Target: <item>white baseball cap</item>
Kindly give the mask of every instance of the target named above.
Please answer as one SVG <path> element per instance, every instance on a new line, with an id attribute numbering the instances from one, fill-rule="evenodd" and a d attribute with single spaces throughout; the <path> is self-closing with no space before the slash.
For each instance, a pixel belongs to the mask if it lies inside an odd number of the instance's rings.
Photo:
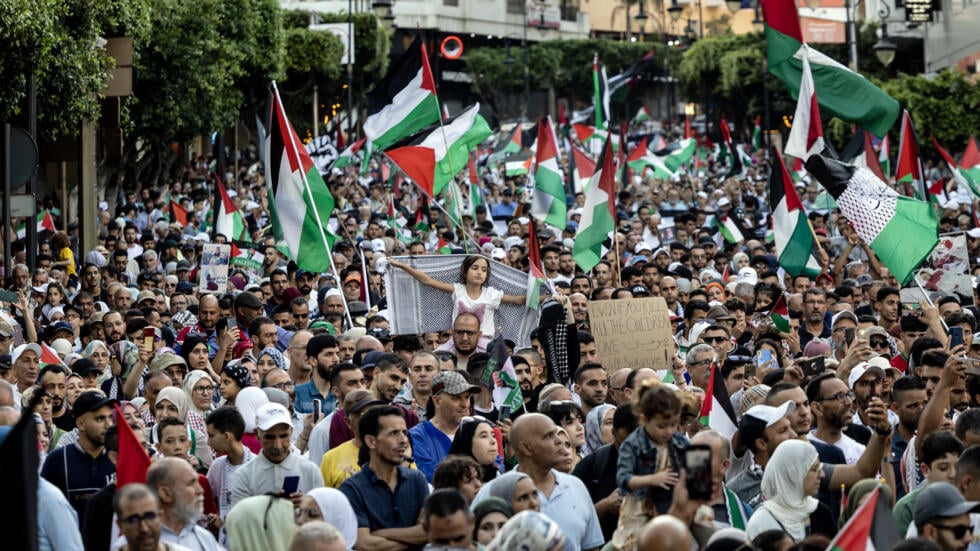
<path id="1" fill-rule="evenodd" d="M 277 425 L 284 424 L 292 426 L 292 421 L 288 410 L 283 405 L 276 403 L 266 403 L 259 407 L 256 412 L 256 428 L 263 430 L 268 430 Z"/>
<path id="2" fill-rule="evenodd" d="M 740 269 L 738 273 L 737 280 L 738 283 L 742 283 L 744 282 L 749 283 L 753 285 L 757 284 L 758 280 L 758 275 L 755 269 L 751 267 L 747 266 Z"/>

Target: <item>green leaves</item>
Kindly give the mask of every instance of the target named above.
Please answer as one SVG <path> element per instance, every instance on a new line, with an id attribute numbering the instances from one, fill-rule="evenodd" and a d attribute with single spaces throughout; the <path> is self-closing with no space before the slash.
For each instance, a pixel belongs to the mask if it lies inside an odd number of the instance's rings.
<path id="1" fill-rule="evenodd" d="M 932 77 L 903 75 L 884 83 L 883 87 L 885 91 L 900 102 L 911 114 L 919 137 L 920 147 L 924 151 L 933 151 L 928 135 L 935 135 L 954 155 L 963 149 L 971 135 L 975 135 L 980 127 L 980 88 L 959 71 L 947 69 Z"/>

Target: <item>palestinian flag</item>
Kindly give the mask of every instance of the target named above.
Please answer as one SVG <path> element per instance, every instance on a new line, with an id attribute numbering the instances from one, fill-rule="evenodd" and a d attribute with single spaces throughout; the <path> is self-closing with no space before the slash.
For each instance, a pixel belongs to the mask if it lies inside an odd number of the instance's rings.
<path id="1" fill-rule="evenodd" d="M 980 197 L 980 189 L 977 187 L 980 182 L 973 181 L 969 178 L 969 174 L 961 167 L 956 162 L 953 158 L 939 143 L 933 135 L 931 138 L 935 147 L 947 165 L 959 187 L 969 189 L 974 197 Z"/>
<path id="2" fill-rule="evenodd" d="M 526 304 L 527 308 L 537 310 L 540 303 L 540 288 L 546 281 L 546 277 L 544 272 L 534 225 L 534 220 L 530 219 L 528 225 L 528 251 L 529 269 L 527 285 L 528 286 Z"/>
<path id="3" fill-rule="evenodd" d="M 623 72 L 608 78 L 608 87 L 611 100 L 618 103 L 623 103 L 639 78 L 639 75 L 651 65 L 652 66 L 654 50 L 649 50 L 641 60 L 629 66 Z"/>
<path id="4" fill-rule="evenodd" d="M 238 239 L 242 239 L 247 230 L 247 225 L 244 217 L 233 200 L 227 192 L 219 178 L 216 181 L 216 189 L 218 194 L 217 201 L 217 208 L 215 216 L 214 230 L 215 234 L 223 234 L 228 240 Z"/>
<path id="5" fill-rule="evenodd" d="M 785 149 L 785 154 L 805 160 L 811 155 L 820 153 L 824 148 L 823 132 L 814 84 L 807 55 L 808 47 L 804 44 L 803 49 L 801 82 L 796 109 L 791 129 Z"/>
<path id="6" fill-rule="evenodd" d="M 448 242 L 444 238 L 440 237 L 437 244 L 436 251 L 437 254 L 452 254 L 452 248 Z"/>
<path id="7" fill-rule="evenodd" d="M 754 123 L 752 138 L 752 144 L 754 149 L 758 150 L 763 149 L 764 145 L 763 140 L 763 135 L 761 125 L 761 116 L 756 116 Z"/>
<path id="8" fill-rule="evenodd" d="M 900 115 L 899 103 L 862 76 L 850 70 L 815 49 L 805 47 L 796 4 L 793 0 L 761 0 L 765 22 L 765 31 L 769 72 L 784 82 L 794 99 L 799 95 L 803 70 L 802 57 L 806 55 L 810 63 L 820 109 L 843 120 L 855 123 L 879 136 L 884 135 Z"/>
<path id="9" fill-rule="evenodd" d="M 880 143 L 878 153 L 878 163 L 882 172 L 883 179 L 887 184 L 891 177 L 890 148 L 890 142 L 887 132 L 882 138 Z M 978 153 L 978 161 L 980 161 L 980 153 Z"/>
<path id="10" fill-rule="evenodd" d="M 851 139 L 840 154 L 840 159 L 857 167 L 864 167 L 869 169 L 880 179 L 885 181 L 885 177 L 878 160 L 878 155 L 873 147 L 871 133 L 865 130 L 859 130 Z"/>
<path id="11" fill-rule="evenodd" d="M 386 150 L 394 144 L 432 124 L 441 121 L 434 80 L 425 47 L 419 34 L 401 57 L 395 62 L 390 64 L 385 76 L 368 95 L 368 115 L 363 124 L 364 134 L 377 150 Z"/>
<path id="12" fill-rule="evenodd" d="M 929 196 L 926 189 L 925 178 L 915 131 L 908 111 L 903 111 L 897 167 L 895 175 L 896 182 L 904 185 L 906 195 L 922 201 L 927 201 Z"/>
<path id="13" fill-rule="evenodd" d="M 725 176 L 725 179 L 733 178 L 740 179 L 745 177 L 745 169 L 739 154 L 736 150 L 732 140 L 730 129 L 726 121 L 722 118 L 720 126 L 726 148 L 729 155 L 729 169 Z"/>
<path id="14" fill-rule="evenodd" d="M 868 169 L 855 167 L 817 154 L 806 162 L 807 171 L 815 177 L 837 201 L 843 215 L 851 222 L 859 236 L 870 245 L 880 259 L 903 286 L 913 278 L 914 271 L 931 252 L 937 243 L 938 222 L 932 206 L 925 202 L 901 196 L 881 181 Z"/>
<path id="15" fill-rule="evenodd" d="M 603 245 L 615 228 L 615 164 L 611 140 L 607 140 L 603 148 L 597 168 L 585 192 L 585 201 L 583 212 L 575 238 L 573 256 L 576 263 L 585 273 L 590 271 L 601 261 Z"/>
<path id="16" fill-rule="evenodd" d="M 769 199 L 772 216 L 773 230 L 776 253 L 779 264 L 792 276 L 804 274 L 814 278 L 821 273 L 822 267 L 811 251 L 817 242 L 787 169 L 779 152 L 773 148 L 773 159 L 769 179 Z"/>
<path id="17" fill-rule="evenodd" d="M 180 203 L 171 198 L 169 205 L 169 219 L 171 223 L 176 223 L 186 227 L 187 224 L 187 210 L 179 204 Z"/>
<path id="18" fill-rule="evenodd" d="M 43 365 L 65 365 L 55 349 L 43 342 L 39 342 L 42 351 L 38 362 Z"/>
<path id="19" fill-rule="evenodd" d="M 644 105 L 639 108 L 637 112 L 632 119 L 630 124 L 634 126 L 641 124 L 648 121 L 652 120 L 652 116 L 648 108 Z"/>
<path id="20" fill-rule="evenodd" d="M 620 137 L 618 134 L 610 133 L 603 129 L 588 125 L 575 123 L 572 128 L 579 142 L 584 146 L 592 150 L 592 145 L 599 145 L 604 144 L 607 139 L 611 139 L 614 150 L 618 151 L 620 142 Z"/>
<path id="21" fill-rule="evenodd" d="M 843 526 L 829 546 L 830 551 L 868 551 L 892 549 L 901 539 L 895 527 L 895 521 L 890 509 L 889 504 L 882 496 L 880 488 L 875 488 L 865 503 L 859 506 L 847 523 Z"/>
<path id="22" fill-rule="evenodd" d="M 802 179 L 805 174 L 805 168 L 804 170 L 802 159 L 794 158 L 792 166 L 789 172 L 794 184 Z"/>
<path id="23" fill-rule="evenodd" d="M 437 196 L 451 179 L 459 172 L 467 167 L 469 154 L 476 146 L 491 135 L 489 127 L 483 117 L 479 115 L 479 104 L 477 103 L 443 124 L 430 127 L 385 152 L 390 159 L 430 197 Z"/>
<path id="24" fill-rule="evenodd" d="M 540 122 L 533 124 L 530 128 L 521 130 L 521 138 L 523 145 L 533 153 L 531 154 L 536 154 L 538 145 L 538 134 Z"/>
<path id="25" fill-rule="evenodd" d="M 534 177 L 534 191 L 531 208 L 531 217 L 543 222 L 563 229 L 567 222 L 567 208 L 563 182 L 564 180 L 558 157 L 556 140 L 549 121 L 545 120 L 539 123 L 537 140 L 538 146 L 536 165 Z"/>
<path id="26" fill-rule="evenodd" d="M 677 172 L 693 158 L 697 146 L 695 139 L 687 138 L 674 142 L 659 150 L 655 150 L 655 154 L 662 159 L 664 165 L 670 171 Z"/>
<path id="27" fill-rule="evenodd" d="M 570 175 L 572 186 L 572 190 L 575 194 L 584 192 L 588 185 L 595 171 L 595 162 L 585 153 L 575 146 L 571 146 L 572 154 L 569 159 L 572 165 Z"/>
<path id="28" fill-rule="evenodd" d="M 635 147 L 626 160 L 627 166 L 637 173 L 644 174 L 648 169 L 652 170 L 654 178 L 668 179 L 674 176 L 675 172 L 667 168 L 662 158 L 650 152 L 647 147 L 647 139 L 643 138 L 639 144 Z"/>
<path id="29" fill-rule="evenodd" d="M 36 230 L 38 234 L 45 232 L 53 233 L 57 231 L 54 220 L 50 211 L 45 210 L 36 214 Z M 26 222 L 17 225 L 16 232 L 17 239 L 25 239 L 27 232 Z"/>
<path id="30" fill-rule="evenodd" d="M 363 138 L 353 143 L 341 152 L 339 156 L 334 161 L 330 168 L 342 168 L 358 164 L 362 162 L 362 155 L 361 151 L 364 147 L 366 143 L 366 138 Z"/>
<path id="31" fill-rule="evenodd" d="M 593 60 L 593 81 L 594 87 L 595 127 L 601 129 L 608 129 L 610 116 L 610 95 L 605 66 L 599 63 L 598 53 L 595 53 Z"/>
<path id="32" fill-rule="evenodd" d="M 776 300 L 772 305 L 767 315 L 770 319 L 777 330 L 787 334 L 790 330 L 789 313 L 784 294 L 780 294 Z"/>
<path id="33" fill-rule="evenodd" d="M 117 491 L 129 483 L 145 483 L 147 472 L 152 463 L 146 451 L 127 422 L 118 404 L 114 404 L 116 423 L 118 430 L 118 458 L 116 464 L 116 485 Z"/>
<path id="34" fill-rule="evenodd" d="M 273 84 L 274 96 L 272 119 L 269 132 L 270 149 L 269 206 L 273 231 L 277 242 L 284 245 L 289 257 L 295 261 L 300 269 L 318 273 L 326 272 L 330 267 L 329 253 L 336 238 L 328 229 L 330 217 L 334 209 L 334 200 L 312 160 L 286 116 L 277 88 Z"/>
<path id="35" fill-rule="evenodd" d="M 720 218 L 718 227 L 721 235 L 727 242 L 734 244 L 740 243 L 744 241 L 745 237 L 738 224 L 730 217 L 728 211 Z"/>
<path id="36" fill-rule="evenodd" d="M 719 367 L 716 363 L 712 363 L 711 372 L 709 378 L 709 388 L 710 392 L 706 392 L 700 414 L 700 422 L 703 426 L 708 427 L 722 434 L 725 438 L 730 439 L 735 432 L 737 427 L 736 416 Z"/>
<path id="37" fill-rule="evenodd" d="M 520 152 L 522 148 L 523 134 L 521 130 L 521 124 L 517 123 L 506 141 L 499 142 L 487 161 L 492 164 L 500 161 L 506 157 Z"/>
<path id="38" fill-rule="evenodd" d="M 513 177 L 530 174 L 531 166 L 535 160 L 533 156 L 530 152 L 527 151 L 515 154 L 508 157 L 504 160 L 505 176 L 509 177 Z"/>
<path id="39" fill-rule="evenodd" d="M 959 163 L 968 178 L 974 182 L 980 183 L 980 148 L 978 148 L 975 138 L 972 135 L 966 149 Z"/>
<path id="40" fill-rule="evenodd" d="M 523 397 L 511 359 L 507 352 L 507 347 L 503 336 L 499 335 L 490 342 L 487 347 L 490 358 L 483 375 L 484 384 L 491 387 L 494 406 L 499 412 L 499 418 L 504 419 L 509 417 L 511 413 L 524 407 Z"/>

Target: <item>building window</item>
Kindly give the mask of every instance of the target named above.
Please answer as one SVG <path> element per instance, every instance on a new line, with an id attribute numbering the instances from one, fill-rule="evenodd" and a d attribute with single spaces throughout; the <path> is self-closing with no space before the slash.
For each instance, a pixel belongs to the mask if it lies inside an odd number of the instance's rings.
<path id="1" fill-rule="evenodd" d="M 524 14 L 524 5 L 523 0 L 507 0 L 506 8 L 506 12 L 510 14 Z"/>
<path id="2" fill-rule="evenodd" d="M 458 7 L 459 5 L 459 0 L 443 0 L 443 5 L 446 6 Z"/>

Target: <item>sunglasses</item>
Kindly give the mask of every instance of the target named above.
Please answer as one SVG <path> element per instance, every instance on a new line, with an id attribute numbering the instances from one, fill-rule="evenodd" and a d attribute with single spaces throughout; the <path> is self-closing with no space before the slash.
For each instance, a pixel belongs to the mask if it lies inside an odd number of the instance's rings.
<path id="1" fill-rule="evenodd" d="M 947 530 L 951 532 L 955 539 L 961 539 L 969 532 L 973 530 L 973 525 L 957 525 L 949 526 L 937 524 L 931 524 L 936 528 L 942 530 Z"/>

